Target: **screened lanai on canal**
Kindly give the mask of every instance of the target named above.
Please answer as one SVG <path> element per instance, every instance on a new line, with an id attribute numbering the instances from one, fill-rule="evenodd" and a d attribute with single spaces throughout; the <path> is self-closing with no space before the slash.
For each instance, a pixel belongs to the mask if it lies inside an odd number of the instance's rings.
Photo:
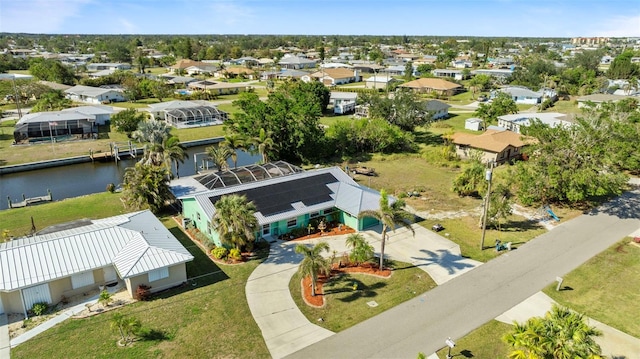
<path id="1" fill-rule="evenodd" d="M 14 130 L 14 139 L 16 143 L 20 143 L 28 141 L 33 142 L 41 140 L 57 140 L 80 139 L 92 138 L 98 131 L 98 125 L 102 125 L 110 120 L 110 116 L 113 112 L 112 108 L 105 106 L 84 106 L 57 111 L 32 113 L 24 116 L 16 123 Z"/>
<path id="2" fill-rule="evenodd" d="M 228 118 L 228 114 L 218 109 L 213 103 L 206 101 L 181 101 L 177 100 L 164 103 L 150 104 L 148 109 L 153 119 L 166 121 L 168 125 L 178 128 L 184 128 L 217 125 L 224 123 Z"/>
<path id="3" fill-rule="evenodd" d="M 239 167 L 228 171 L 210 172 L 194 176 L 194 179 L 208 190 L 259 181 L 266 179 L 284 176 L 304 171 L 302 169 L 283 161 L 276 161 L 263 164 L 256 164 Z"/>

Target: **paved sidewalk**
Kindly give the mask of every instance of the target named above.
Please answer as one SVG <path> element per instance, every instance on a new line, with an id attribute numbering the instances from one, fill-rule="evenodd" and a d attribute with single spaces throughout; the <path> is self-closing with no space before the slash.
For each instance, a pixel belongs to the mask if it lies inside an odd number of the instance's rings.
<path id="1" fill-rule="evenodd" d="M 640 339 L 634 337 L 593 319 L 588 318 L 589 325 L 593 326 L 602 331 L 603 335 L 595 338 L 596 342 L 600 345 L 603 355 L 613 358 L 640 359 Z M 514 321 L 522 323 L 533 317 L 543 317 L 552 307 L 555 302 L 554 300 L 542 292 L 538 292 L 496 318 L 496 320 L 512 325 Z"/>
<path id="2" fill-rule="evenodd" d="M 8 319 L 6 314 L 0 314 L 0 358 L 5 359 L 10 359 L 10 338 L 8 328 Z"/>
<path id="3" fill-rule="evenodd" d="M 313 245 L 321 241 L 329 242 L 331 252 L 336 251 L 338 256 L 349 250 L 345 243 L 347 235 L 324 237 L 303 241 L 272 243 L 268 259 L 256 268 L 249 278 L 246 287 L 247 301 L 253 316 L 262 332 L 266 344 L 273 358 L 282 358 L 308 346 L 336 334 L 308 321 L 295 304 L 289 290 L 289 282 L 297 270 L 302 257 L 294 252 L 294 248 L 298 243 Z M 387 257 L 414 264 L 426 272 L 439 284 L 447 281 L 475 267 L 480 263 L 460 256 L 460 250 L 458 245 L 418 225 L 414 225 L 415 237 L 406 228 L 399 228 L 389 233 L 385 253 Z M 379 226 L 361 233 L 374 248 L 379 256 L 380 242 Z"/>

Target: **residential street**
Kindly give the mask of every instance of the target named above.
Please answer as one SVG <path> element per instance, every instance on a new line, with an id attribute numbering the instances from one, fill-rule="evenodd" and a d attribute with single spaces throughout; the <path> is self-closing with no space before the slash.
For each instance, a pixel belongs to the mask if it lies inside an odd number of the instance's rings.
<path id="1" fill-rule="evenodd" d="M 342 332 L 292 354 L 288 358 L 415 358 L 420 351 L 428 355 L 444 347 L 447 337 L 451 337 L 454 341 L 520 303 L 554 281 L 626 236 L 640 228 L 640 190 L 623 194 L 617 199 L 589 213 L 560 225 L 551 231 L 522 246 L 516 246 L 517 250 L 505 253 L 499 257 L 479 267 L 453 279 L 416 298 Z M 464 348 L 456 348 L 451 353 L 457 353 Z"/>

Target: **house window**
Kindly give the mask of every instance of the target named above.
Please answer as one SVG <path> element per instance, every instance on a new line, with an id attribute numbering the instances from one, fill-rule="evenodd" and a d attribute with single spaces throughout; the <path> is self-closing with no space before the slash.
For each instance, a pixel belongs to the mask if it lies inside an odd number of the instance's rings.
<path id="1" fill-rule="evenodd" d="M 287 228 L 292 228 L 297 226 L 297 219 L 292 219 L 287 222 Z"/>
<path id="2" fill-rule="evenodd" d="M 169 274 L 168 267 L 164 267 L 148 272 L 148 278 L 149 282 L 153 282 L 159 280 L 170 277 L 169 276 Z"/>
<path id="3" fill-rule="evenodd" d="M 197 213 L 197 220 L 201 220 L 201 218 L 200 213 Z"/>
<path id="4" fill-rule="evenodd" d="M 210 235 L 211 233 L 211 222 L 207 222 L 207 231 Z"/>
<path id="5" fill-rule="evenodd" d="M 309 214 L 310 219 L 311 218 L 315 218 L 320 216 L 320 212 L 318 210 L 317 212 L 313 212 Z"/>
<path id="6" fill-rule="evenodd" d="M 264 224 L 262 227 L 262 235 L 268 235 L 270 232 L 270 224 Z"/>

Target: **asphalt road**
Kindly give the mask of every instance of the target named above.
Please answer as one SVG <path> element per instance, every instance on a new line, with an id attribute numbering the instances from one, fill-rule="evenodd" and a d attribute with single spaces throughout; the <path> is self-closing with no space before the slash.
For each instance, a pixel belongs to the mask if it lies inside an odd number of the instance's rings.
<path id="1" fill-rule="evenodd" d="M 560 225 L 551 231 L 503 255 L 422 295 L 355 326 L 292 354 L 287 358 L 415 358 L 420 351 L 428 355 L 445 346 L 445 340 L 450 336 L 454 341 L 506 311 L 580 265 L 640 227 L 640 191 L 627 192 L 615 200 L 589 213 Z"/>

